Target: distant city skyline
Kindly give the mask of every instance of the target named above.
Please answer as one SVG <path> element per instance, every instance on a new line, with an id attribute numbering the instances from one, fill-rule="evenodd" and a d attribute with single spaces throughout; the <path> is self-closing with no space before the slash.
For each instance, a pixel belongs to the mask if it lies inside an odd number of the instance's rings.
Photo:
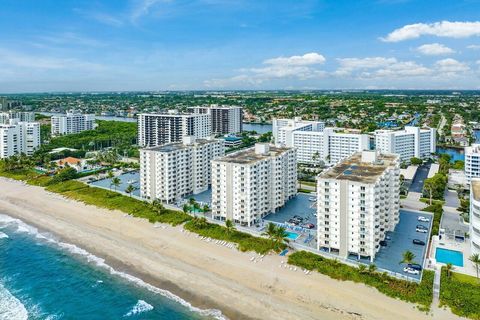
<path id="1" fill-rule="evenodd" d="M 23 1 L 5 0 L 0 15 L 0 93 L 81 91 L 213 90 L 412 89 L 480 89 L 480 1 L 435 1 L 383 0 L 361 1 L 289 1 L 184 0 L 64 1 Z"/>

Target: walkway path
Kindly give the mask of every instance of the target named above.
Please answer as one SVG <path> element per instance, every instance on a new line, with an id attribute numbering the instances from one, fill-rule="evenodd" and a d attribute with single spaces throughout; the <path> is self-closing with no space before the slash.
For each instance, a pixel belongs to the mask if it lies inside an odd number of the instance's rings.
<path id="1" fill-rule="evenodd" d="M 440 288 L 441 270 L 441 266 L 436 266 L 435 269 L 435 273 L 433 287 L 433 301 L 432 305 L 435 307 L 436 306 L 438 306 L 439 302 Z"/>

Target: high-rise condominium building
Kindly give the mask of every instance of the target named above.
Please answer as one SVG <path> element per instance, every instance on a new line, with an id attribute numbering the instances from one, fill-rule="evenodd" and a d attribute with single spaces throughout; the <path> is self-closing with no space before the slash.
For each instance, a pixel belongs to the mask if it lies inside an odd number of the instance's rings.
<path id="1" fill-rule="evenodd" d="M 41 144 L 40 137 L 40 124 L 33 122 L 20 122 L 16 119 L 12 119 L 8 124 L 0 124 L 0 158 L 5 158 L 20 154 L 32 155 Z"/>
<path id="2" fill-rule="evenodd" d="M 196 194 L 207 190 L 211 183 L 211 160 L 215 159 L 224 155 L 224 141 L 219 139 L 196 139 L 192 136 L 183 137 L 183 142 L 167 144 L 160 146 L 142 149 L 140 153 L 140 190 L 142 198 L 154 200 L 157 199 L 164 202 L 173 203 L 190 194 Z"/>
<path id="3" fill-rule="evenodd" d="M 209 114 L 185 114 L 179 113 L 174 110 L 172 110 L 167 113 L 153 114 L 140 114 L 138 117 L 138 142 L 141 147 L 154 147 L 169 143 L 178 142 L 182 141 L 182 138 L 186 136 L 193 136 L 198 139 L 210 137 L 212 133 Z"/>
<path id="4" fill-rule="evenodd" d="M 308 121 L 304 121 L 297 117 L 293 119 L 273 119 L 273 133 L 274 141 L 278 145 L 297 149 L 297 163 L 314 164 L 325 163 L 334 164 L 358 151 L 369 150 L 369 140 L 368 135 L 344 132 L 340 132 L 341 128 L 333 128 L 325 127 L 325 122 Z"/>
<path id="5" fill-rule="evenodd" d="M 212 131 L 213 134 L 221 135 L 238 133 L 242 131 L 243 113 L 242 107 L 236 106 L 227 106 L 212 105 L 208 106 L 201 106 L 189 108 L 190 112 L 197 113 L 209 114 L 210 116 Z"/>
<path id="6" fill-rule="evenodd" d="M 56 116 L 51 116 L 51 134 L 54 136 L 73 134 L 88 130 L 93 130 L 95 127 L 95 116 L 92 114 L 85 114 L 67 113 L 66 115 Z"/>
<path id="7" fill-rule="evenodd" d="M 0 112 L 0 124 L 9 124 L 10 120 L 16 119 L 20 122 L 34 122 L 35 120 L 35 113 L 33 112 L 16 112 L 13 111 L 9 112 Z"/>
<path id="8" fill-rule="evenodd" d="M 410 159 L 414 157 L 422 159 L 426 159 L 430 158 L 432 154 L 436 152 L 436 129 L 432 128 L 423 128 L 410 126 L 406 126 L 404 130 L 400 130 L 396 131 L 392 130 L 376 130 L 374 134 L 376 149 L 386 153 L 394 153 L 399 155 L 402 162 L 410 162 Z"/>
<path id="9" fill-rule="evenodd" d="M 379 242 L 384 240 L 386 231 L 393 231 L 399 220 L 400 161 L 398 155 L 390 154 L 381 154 L 376 151 L 363 151 L 355 154 L 319 175 L 317 179 L 317 191 L 318 249 L 326 250 L 337 253 L 342 257 L 353 255 L 360 257 L 367 257 L 373 260 L 379 249 Z"/>
<path id="10" fill-rule="evenodd" d="M 470 183 L 473 178 L 480 178 L 480 144 L 473 144 L 473 145 L 469 147 L 465 147 L 465 173 L 467 181 L 467 183 Z"/>
<path id="11" fill-rule="evenodd" d="M 480 178 L 474 178 L 471 180 L 470 191 L 470 227 L 471 251 L 472 254 L 480 254 Z"/>
<path id="12" fill-rule="evenodd" d="M 295 150 L 291 148 L 278 147 L 264 143 L 257 143 L 255 147 L 240 151 L 212 161 L 212 200 L 211 207 L 214 218 L 218 220 L 231 220 L 236 223 L 251 226 L 258 222 L 266 215 L 279 209 L 291 198 L 295 196 L 297 191 L 296 186 L 297 181 L 296 160 Z"/>

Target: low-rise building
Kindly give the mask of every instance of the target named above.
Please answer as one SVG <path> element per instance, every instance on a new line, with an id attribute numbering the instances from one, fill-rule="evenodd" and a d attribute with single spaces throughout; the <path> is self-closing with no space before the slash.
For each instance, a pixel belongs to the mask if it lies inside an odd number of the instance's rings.
<path id="1" fill-rule="evenodd" d="M 467 184 L 470 184 L 471 180 L 476 177 L 480 178 L 480 144 L 473 144 L 472 146 L 466 147 L 465 148 L 465 173 L 467 181 Z"/>
<path id="2" fill-rule="evenodd" d="M 296 195 L 297 174 L 295 149 L 275 146 L 264 143 L 257 143 L 254 147 L 233 153 L 221 158 L 212 161 L 212 198 L 211 209 L 214 218 L 221 221 L 229 220 L 244 225 L 251 226 L 261 221 L 264 216 L 279 209 L 290 199 Z"/>
<path id="3" fill-rule="evenodd" d="M 380 241 L 384 240 L 387 231 L 393 231 L 399 220 L 400 168 L 399 156 L 394 154 L 381 154 L 377 151 L 364 151 L 356 153 L 333 167 L 320 174 L 317 179 L 317 215 L 318 249 L 336 253 L 345 258 L 352 255 L 373 260 L 380 247 Z"/>
<path id="4" fill-rule="evenodd" d="M 195 139 L 195 137 L 188 136 L 183 138 L 183 142 L 167 144 L 160 146 L 142 149 L 140 152 L 140 194 L 142 198 L 153 200 L 157 199 L 163 202 L 170 203 L 175 203 L 190 194 L 196 194 L 207 190 L 211 183 L 211 161 L 224 155 L 224 143 L 223 139 Z"/>

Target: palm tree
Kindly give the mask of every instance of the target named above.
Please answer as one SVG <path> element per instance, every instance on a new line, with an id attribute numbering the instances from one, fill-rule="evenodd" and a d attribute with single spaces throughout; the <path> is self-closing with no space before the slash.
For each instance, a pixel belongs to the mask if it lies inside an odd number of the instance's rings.
<path id="1" fill-rule="evenodd" d="M 275 235 L 276 229 L 276 225 L 274 223 L 270 222 L 267 226 L 266 231 L 263 232 L 262 235 L 266 236 L 272 240 Z"/>
<path id="2" fill-rule="evenodd" d="M 114 173 L 112 171 L 108 171 L 107 176 L 109 179 L 115 178 L 114 177 Z"/>
<path id="3" fill-rule="evenodd" d="M 211 210 L 210 209 L 210 208 L 208 204 L 205 204 L 202 209 L 203 213 L 205 213 Z"/>
<path id="4" fill-rule="evenodd" d="M 183 212 L 187 214 L 188 213 L 190 212 L 190 206 L 189 206 L 186 204 L 184 204 L 182 208 Z"/>
<path id="5" fill-rule="evenodd" d="M 402 256 L 402 261 L 401 259 L 400 263 L 410 264 L 413 263 L 414 260 L 416 256 L 410 251 L 408 250 L 404 252 Z"/>
<path id="6" fill-rule="evenodd" d="M 130 198 L 132 195 L 133 191 L 135 191 L 135 187 L 131 184 L 129 184 L 125 190 L 126 193 L 129 194 Z"/>
<path id="7" fill-rule="evenodd" d="M 470 256 L 469 259 L 475 266 L 476 271 L 477 279 L 479 279 L 480 259 L 480 255 L 477 253 Z"/>
<path id="8" fill-rule="evenodd" d="M 121 184 L 121 180 L 117 177 L 114 177 L 111 181 L 111 185 L 113 185 L 115 189 L 116 192 L 117 190 L 117 189 L 120 185 Z"/>
<path id="9" fill-rule="evenodd" d="M 446 267 L 445 268 L 447 275 L 447 277 L 450 277 L 453 271 L 454 267 L 451 263 L 447 263 Z"/>
<path id="10" fill-rule="evenodd" d="M 227 234 L 230 234 L 231 233 L 235 230 L 235 226 L 233 222 L 231 221 L 233 220 L 227 219 L 225 223 L 226 230 Z"/>
<path id="11" fill-rule="evenodd" d="M 377 271 L 377 266 L 374 264 L 370 264 L 368 268 L 368 272 L 372 274 L 375 273 L 376 269 Z"/>
<path id="12" fill-rule="evenodd" d="M 365 273 L 367 272 L 367 268 L 366 265 L 362 264 L 360 264 L 359 263 L 358 268 L 359 273 Z"/>

